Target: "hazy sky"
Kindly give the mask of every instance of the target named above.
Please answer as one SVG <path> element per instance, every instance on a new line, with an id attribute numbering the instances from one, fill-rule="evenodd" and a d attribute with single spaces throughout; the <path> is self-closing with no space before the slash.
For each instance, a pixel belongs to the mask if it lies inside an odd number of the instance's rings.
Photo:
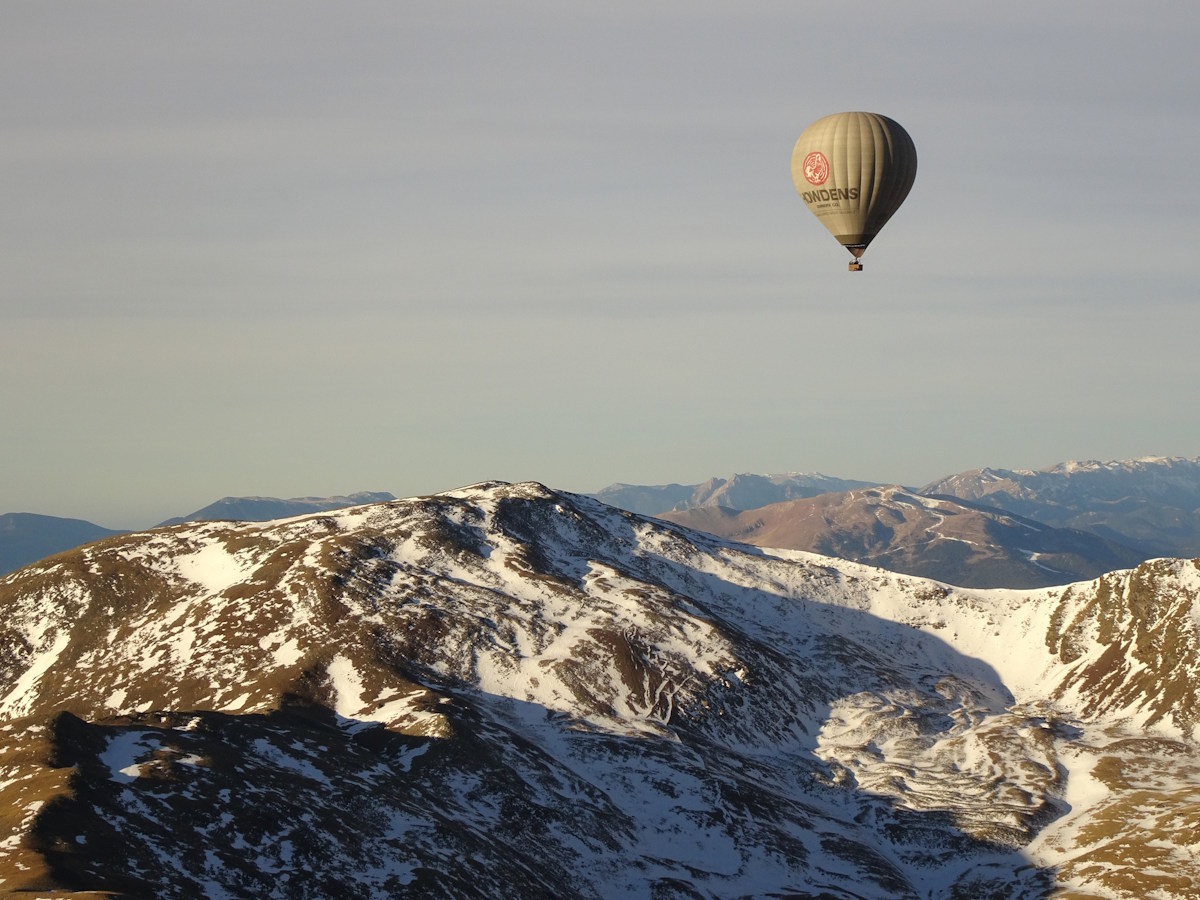
<path id="1" fill-rule="evenodd" d="M 409 496 L 494 478 L 590 492 L 613 482 L 694 482 L 719 473 L 800 471 L 915 485 L 978 465 L 1037 468 L 1068 459 L 1200 454 L 1200 214 L 1200 8 L 1181 2 L 994 3 L 624 2 L 75 2 L 0 1 L 0 510 L 80 517 L 111 527 L 142 527 L 229 495 L 302 496 L 382 489 Z M 811 120 L 846 108 L 882 112 L 902 122 L 918 146 L 919 172 L 910 197 L 851 275 L 846 254 L 796 197 L 789 170 L 792 143 Z"/>

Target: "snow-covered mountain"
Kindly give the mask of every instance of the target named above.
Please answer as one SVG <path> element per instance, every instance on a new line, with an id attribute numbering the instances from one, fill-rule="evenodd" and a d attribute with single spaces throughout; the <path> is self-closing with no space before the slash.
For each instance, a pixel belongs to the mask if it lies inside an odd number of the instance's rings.
<path id="1" fill-rule="evenodd" d="M 1052 526 L 1078 528 L 1142 550 L 1149 555 L 1186 556 L 1200 555 L 1200 458 L 1148 457 L 1134 460 L 1067 462 L 1042 470 L 975 469 L 934 482 L 920 489 L 925 495 L 945 495 L 985 503 Z"/>
<path id="2" fill-rule="evenodd" d="M 1043 897 L 1063 886 L 1082 897 L 1192 897 L 1200 893 L 1200 651 L 1200 561 L 1162 560 L 1067 587 L 1027 591 L 961 589 L 796 551 L 767 551 L 725 541 L 534 484 L 492 485 L 266 523 L 205 522 L 113 538 L 0 578 L 0 882 L 0 890 L 55 889 L 163 897 L 447 896 L 472 897 Z"/>
<path id="3" fill-rule="evenodd" d="M 893 485 L 833 493 L 741 511 L 707 506 L 659 514 L 665 520 L 759 546 L 806 550 L 964 586 L 1028 588 L 1067 584 L 1138 564 L 1146 555 L 1081 530 L 1053 528 L 1007 512 L 943 496 L 930 498 Z"/>

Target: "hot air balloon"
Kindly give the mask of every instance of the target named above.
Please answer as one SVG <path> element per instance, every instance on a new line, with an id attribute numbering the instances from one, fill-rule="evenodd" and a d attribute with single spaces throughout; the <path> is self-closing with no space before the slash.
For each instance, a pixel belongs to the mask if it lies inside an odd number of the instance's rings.
<path id="1" fill-rule="evenodd" d="M 844 112 L 822 117 L 804 130 L 795 144 L 791 162 L 793 182 L 807 207 L 854 257 L 849 266 L 851 271 L 862 271 L 861 256 L 883 226 L 897 210 L 908 194 L 915 179 L 917 160 L 914 143 L 902 126 L 886 116 L 865 112 Z"/>

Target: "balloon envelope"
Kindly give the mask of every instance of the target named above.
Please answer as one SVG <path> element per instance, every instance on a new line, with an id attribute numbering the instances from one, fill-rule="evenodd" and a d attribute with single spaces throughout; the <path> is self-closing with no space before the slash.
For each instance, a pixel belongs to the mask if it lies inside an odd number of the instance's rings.
<path id="1" fill-rule="evenodd" d="M 798 192 L 808 208 L 834 236 L 858 258 L 905 199 L 915 179 L 917 159 L 913 140 L 898 123 L 883 115 L 865 112 L 843 112 L 821 118 L 804 130 L 795 144 L 791 164 L 793 180 Z"/>

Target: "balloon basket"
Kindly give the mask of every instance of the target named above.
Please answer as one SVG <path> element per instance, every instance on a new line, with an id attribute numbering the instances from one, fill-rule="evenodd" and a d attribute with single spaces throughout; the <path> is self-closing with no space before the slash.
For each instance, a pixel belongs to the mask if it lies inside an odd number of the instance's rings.
<path id="1" fill-rule="evenodd" d="M 850 261 L 848 265 L 848 270 L 852 272 L 857 272 L 863 270 L 863 264 L 859 260 L 855 259 Z"/>

